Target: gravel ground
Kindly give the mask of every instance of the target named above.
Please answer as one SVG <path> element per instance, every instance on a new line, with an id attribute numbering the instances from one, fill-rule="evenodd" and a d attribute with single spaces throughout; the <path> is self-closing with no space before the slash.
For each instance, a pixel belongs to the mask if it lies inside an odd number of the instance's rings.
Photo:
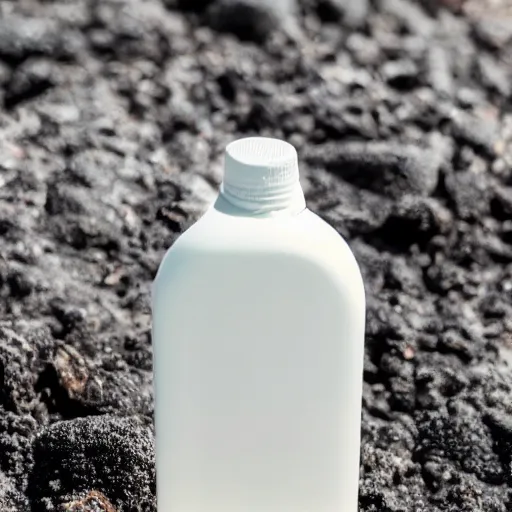
<path id="1" fill-rule="evenodd" d="M 0 6 L 0 231 L 0 511 L 155 511 L 149 287 L 165 248 L 199 216 L 215 195 L 220 178 L 222 149 L 235 137 L 256 133 L 285 138 L 299 149 L 303 182 L 309 205 L 347 237 L 363 270 L 368 298 L 360 499 L 360 512 L 504 512 L 512 510 L 512 7 L 507 0 L 134 0 L 3 0 Z"/>

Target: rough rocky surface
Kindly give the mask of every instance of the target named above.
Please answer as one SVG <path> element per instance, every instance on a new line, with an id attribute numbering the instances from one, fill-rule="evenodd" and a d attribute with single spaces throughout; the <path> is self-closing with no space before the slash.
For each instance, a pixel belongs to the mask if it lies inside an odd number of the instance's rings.
<path id="1" fill-rule="evenodd" d="M 149 289 L 163 252 L 213 198 L 220 179 L 222 149 L 232 138 L 255 133 L 286 138 L 299 149 L 308 204 L 349 240 L 364 273 L 368 301 L 360 497 L 361 512 L 504 512 L 512 510 L 512 13 L 507 0 L 289 0 L 285 2 L 242 0 L 4 0 L 0 8 L 0 505 L 1 511 L 155 511 Z"/>

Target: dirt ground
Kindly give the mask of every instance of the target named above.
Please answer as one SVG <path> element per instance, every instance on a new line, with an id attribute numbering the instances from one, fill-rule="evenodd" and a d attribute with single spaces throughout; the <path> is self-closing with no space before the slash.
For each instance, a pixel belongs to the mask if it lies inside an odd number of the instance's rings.
<path id="1" fill-rule="evenodd" d="M 362 267 L 368 298 L 360 499 L 361 512 L 504 512 L 512 510 L 512 7 L 506 0 L 170 0 L 3 0 L 0 6 L 0 230 L 0 511 L 155 511 L 155 496 L 149 286 L 165 250 L 214 198 L 220 181 L 222 149 L 232 139 L 249 133 L 282 137 L 297 146 L 308 204 L 348 239 Z"/>

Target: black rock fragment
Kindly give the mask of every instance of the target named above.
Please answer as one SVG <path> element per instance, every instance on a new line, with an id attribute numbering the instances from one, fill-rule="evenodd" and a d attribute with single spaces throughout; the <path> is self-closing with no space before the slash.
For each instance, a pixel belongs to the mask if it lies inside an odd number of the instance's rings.
<path id="1" fill-rule="evenodd" d="M 49 505 L 57 509 L 64 503 L 77 498 L 81 493 L 93 490 L 100 492 L 119 509 L 134 512 L 138 510 L 153 510 L 155 499 L 153 434 L 151 429 L 132 417 L 123 418 L 111 416 L 94 416 L 70 421 L 57 422 L 39 434 L 34 442 L 34 465 L 29 484 L 29 493 L 36 510 L 48 510 Z"/>
<path id="2" fill-rule="evenodd" d="M 14 485 L 14 481 L 5 476 L 1 471 L 0 474 L 0 509 L 3 512 L 24 512 L 29 510 L 29 505 L 26 499 Z"/>
<path id="3" fill-rule="evenodd" d="M 512 220 L 512 189 L 508 187 L 500 187 L 496 187 L 492 194 L 490 205 L 491 212 L 493 216 L 497 219 L 501 221 L 505 221 Z"/>
<path id="4" fill-rule="evenodd" d="M 430 460 L 444 460 L 448 458 L 454 461 L 468 473 L 473 473 L 482 480 L 494 484 L 499 484 L 503 483 L 505 476 L 504 470 L 498 457 L 493 448 L 493 440 L 490 434 L 490 429 L 484 425 L 479 415 L 471 415 L 465 411 L 463 413 L 455 414 L 450 416 L 432 412 L 425 415 L 424 420 L 419 423 L 419 442 L 416 449 L 416 456 L 424 463 Z M 478 444 L 472 440 L 479 438 Z"/>
<path id="5" fill-rule="evenodd" d="M 170 8 L 177 8 L 184 11 L 189 11 L 200 12 L 205 10 L 215 0 L 163 0 L 164 5 Z"/>
<path id="6" fill-rule="evenodd" d="M 500 410 L 488 410 L 484 416 L 484 422 L 489 428 L 495 443 L 495 449 L 501 460 L 504 465 L 510 467 L 512 460 L 512 421 L 509 414 Z M 507 474 L 507 479 L 509 486 L 512 481 L 512 474 Z"/>
<path id="7" fill-rule="evenodd" d="M 244 40 L 262 43 L 276 30 L 284 30 L 293 19 L 295 12 L 295 0 L 285 0 L 278 2 L 270 0 L 217 0 L 208 10 L 206 15 L 208 24 L 217 31 L 231 33 Z"/>
<path id="8" fill-rule="evenodd" d="M 308 148 L 304 156 L 311 164 L 322 167 L 336 174 L 340 177 L 356 185 L 393 198 L 399 198 L 407 194 L 429 195 L 437 185 L 439 168 L 441 164 L 440 156 L 420 147 L 376 142 L 365 143 L 357 142 L 349 142 L 338 144 L 327 144 Z"/>
<path id="9" fill-rule="evenodd" d="M 413 61 L 408 59 L 402 59 L 404 60 L 389 61 L 382 66 L 381 71 L 384 80 L 396 89 L 405 90 L 410 89 L 417 85 L 419 81 L 419 71 Z"/>
<path id="10" fill-rule="evenodd" d="M 36 59 L 29 59 L 16 68 L 6 88 L 4 98 L 4 106 L 9 109 L 14 107 L 20 103 L 27 101 L 42 95 L 46 91 L 55 85 L 55 67 L 50 60 Z"/>
<path id="11" fill-rule="evenodd" d="M 374 232 L 374 236 L 380 237 L 388 244 L 397 249 L 406 249 L 414 244 L 418 244 L 422 247 L 435 236 L 445 234 L 450 230 L 452 223 L 451 214 L 436 199 L 407 196 L 400 203 L 396 204 L 382 226 Z"/>
<path id="12" fill-rule="evenodd" d="M 33 280 L 27 272 L 20 269 L 13 270 L 12 269 L 9 273 L 6 280 L 10 293 L 11 297 L 20 299 L 28 296 L 32 293 L 35 284 Z"/>
<path id="13" fill-rule="evenodd" d="M 319 16 L 326 21 L 337 21 L 342 20 L 343 24 L 349 27 L 354 28 L 362 26 L 367 18 L 369 7 L 369 0 L 319 0 L 317 7 Z"/>
<path id="14" fill-rule="evenodd" d="M 65 31 L 61 30 L 55 21 L 48 19 L 8 17 L 0 20 L 0 60 L 4 60 L 12 64 L 18 64 L 29 57 L 34 56 L 48 56 L 54 58 L 69 58 L 77 52 L 72 42 L 77 41 Z"/>
<path id="15" fill-rule="evenodd" d="M 0 331 L 0 405 L 6 409 L 18 413 L 27 412 L 32 409 L 35 396 L 34 386 L 36 379 L 35 373 L 38 368 L 38 350 L 34 343 L 29 341 L 9 328 L 1 326 Z"/>

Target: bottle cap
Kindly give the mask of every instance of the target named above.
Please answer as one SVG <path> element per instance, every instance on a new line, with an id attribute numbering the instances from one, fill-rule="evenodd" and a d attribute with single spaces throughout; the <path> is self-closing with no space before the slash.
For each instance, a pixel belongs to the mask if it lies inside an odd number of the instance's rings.
<path id="1" fill-rule="evenodd" d="M 300 185 L 297 152 L 292 145 L 282 140 L 263 137 L 249 137 L 234 141 L 227 146 L 225 152 L 224 177 L 221 189 L 222 195 L 231 203 L 240 208 L 257 212 L 265 212 L 286 209 L 300 204 L 305 207 L 303 192 Z"/>

